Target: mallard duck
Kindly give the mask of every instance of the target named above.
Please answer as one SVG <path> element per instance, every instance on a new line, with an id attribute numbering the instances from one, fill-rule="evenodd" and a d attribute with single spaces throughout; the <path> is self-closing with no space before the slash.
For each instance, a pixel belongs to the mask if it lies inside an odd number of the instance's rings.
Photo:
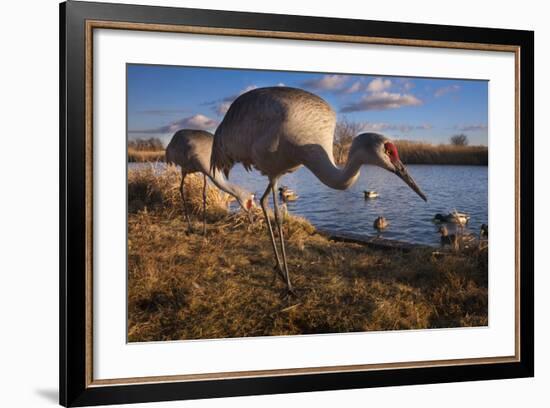
<path id="1" fill-rule="evenodd" d="M 366 199 L 370 199 L 379 197 L 379 193 L 375 191 L 364 191 L 364 198 Z"/>
<path id="2" fill-rule="evenodd" d="M 389 226 L 389 222 L 387 221 L 385 217 L 380 216 L 376 218 L 373 224 L 373 227 L 378 230 L 382 230 L 388 227 Z"/>
<path id="3" fill-rule="evenodd" d="M 478 242 L 479 242 L 478 246 L 479 250 L 484 250 L 488 248 L 488 225 L 484 223 L 484 224 L 481 225 L 479 233 L 479 238 Z"/>
<path id="4" fill-rule="evenodd" d="M 488 238 L 488 225 L 486 224 L 482 224 L 480 228 L 480 239 L 483 238 Z"/>
<path id="5" fill-rule="evenodd" d="M 281 198 L 284 202 L 293 201 L 297 200 L 299 196 L 294 192 L 286 186 L 283 186 L 279 188 L 279 194 Z"/>
<path id="6" fill-rule="evenodd" d="M 439 213 L 434 216 L 434 221 L 437 222 L 448 223 L 452 223 L 460 225 L 466 225 L 470 219 L 469 215 L 465 213 L 461 213 L 456 211 L 456 210 L 446 215 L 444 215 Z"/>

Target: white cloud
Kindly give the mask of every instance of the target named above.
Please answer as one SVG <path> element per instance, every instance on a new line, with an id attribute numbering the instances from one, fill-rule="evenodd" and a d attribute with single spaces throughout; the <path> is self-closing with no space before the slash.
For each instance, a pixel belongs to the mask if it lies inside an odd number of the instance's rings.
<path id="1" fill-rule="evenodd" d="M 225 115 L 229 109 L 229 106 L 230 108 L 232 102 L 226 101 L 222 101 L 216 106 L 215 110 L 217 114 L 221 115 Z"/>
<path id="2" fill-rule="evenodd" d="M 446 94 L 454 92 L 458 92 L 460 90 L 460 86 L 455 84 L 456 85 L 444 86 L 446 87 L 441 87 L 435 90 L 434 95 L 437 99 L 438 98 Z"/>
<path id="3" fill-rule="evenodd" d="M 365 90 L 365 84 L 360 81 L 356 81 L 348 87 L 341 88 L 338 92 L 338 93 L 345 94 L 349 94 L 354 93 Z"/>
<path id="4" fill-rule="evenodd" d="M 249 85 L 240 91 L 238 96 L 245 93 L 258 88 L 258 86 L 254 84 L 250 85 Z"/>
<path id="5" fill-rule="evenodd" d="M 432 128 L 432 125 L 427 123 L 423 124 L 397 124 L 385 122 L 364 122 L 362 124 L 361 131 L 379 132 L 390 131 L 398 131 L 402 133 L 408 133 L 414 130 L 428 130 Z"/>
<path id="6" fill-rule="evenodd" d="M 144 115 L 163 116 L 167 116 L 189 112 L 189 109 L 184 108 L 180 109 L 171 109 L 168 108 L 164 109 L 148 109 L 136 111 L 137 114 Z"/>
<path id="7" fill-rule="evenodd" d="M 136 134 L 170 134 L 175 132 L 178 130 L 187 128 L 190 129 L 213 130 L 217 127 L 218 123 L 217 121 L 202 114 L 197 114 L 172 122 L 167 125 L 156 128 L 139 130 L 130 130 L 129 133 Z"/>
<path id="8" fill-rule="evenodd" d="M 367 90 L 371 92 L 380 92 L 384 91 L 388 89 L 392 86 L 392 81 L 388 79 L 378 78 L 376 78 L 369 83 L 367 87 Z"/>
<path id="9" fill-rule="evenodd" d="M 224 98 L 220 100 L 207 103 L 207 104 L 216 104 L 213 108 L 214 112 L 215 112 L 219 115 L 225 115 L 229 108 L 232 102 L 236 99 L 241 95 L 245 93 L 258 88 L 258 85 L 252 84 L 247 86 L 236 94 L 231 95 Z"/>
<path id="10" fill-rule="evenodd" d="M 319 78 L 308 80 L 302 83 L 303 86 L 316 90 L 321 91 L 337 91 L 341 89 L 349 77 L 345 75 L 325 75 Z"/>
<path id="11" fill-rule="evenodd" d="M 377 92 L 365 96 L 357 102 L 346 105 L 341 109 L 341 112 L 350 112 L 374 110 L 383 110 L 400 108 L 406 106 L 417 106 L 422 104 L 422 101 L 412 94 L 407 94 L 383 92 Z"/>
<path id="12" fill-rule="evenodd" d="M 218 124 L 217 121 L 206 116 L 201 114 L 195 114 L 195 115 L 185 118 L 178 122 L 176 122 L 171 126 L 177 125 L 181 125 L 182 127 L 186 127 L 206 130 L 215 128 Z"/>
<path id="13" fill-rule="evenodd" d="M 480 131 L 487 130 L 488 128 L 487 124 L 483 124 L 482 123 L 478 124 L 474 124 L 456 125 L 454 128 L 461 131 Z"/>

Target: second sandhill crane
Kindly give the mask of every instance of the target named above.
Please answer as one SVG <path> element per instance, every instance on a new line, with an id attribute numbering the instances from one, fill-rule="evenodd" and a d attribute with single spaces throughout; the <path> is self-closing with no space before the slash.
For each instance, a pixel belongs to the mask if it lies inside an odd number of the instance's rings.
<path id="1" fill-rule="evenodd" d="M 256 89 L 240 95 L 232 104 L 215 133 L 211 164 L 213 171 L 222 170 L 227 176 L 235 163 L 241 162 L 248 171 L 254 167 L 267 177 L 269 182 L 260 200 L 277 264 L 278 270 L 284 278 L 289 292 L 293 292 L 288 269 L 281 221 L 279 216 L 277 186 L 280 177 L 296 170 L 303 165 L 309 169 L 321 182 L 334 189 L 344 190 L 351 186 L 358 178 L 360 169 L 363 164 L 372 164 L 383 168 L 395 174 L 408 184 L 423 200 L 427 199 L 409 174 L 399 158 L 396 146 L 388 139 L 380 134 L 366 133 L 356 136 L 353 140 L 346 163 L 343 169 L 336 166 L 333 155 L 333 144 L 336 121 L 336 114 L 327 102 L 318 96 L 304 90 L 286 87 L 269 87 Z M 270 192 L 273 197 L 275 220 L 278 230 L 281 255 L 280 258 L 266 205 Z"/>
<path id="2" fill-rule="evenodd" d="M 203 234 L 206 234 L 206 206 L 207 176 L 220 189 L 234 197 L 242 208 L 248 212 L 254 205 L 254 195 L 234 184 L 229 182 L 220 174 L 213 175 L 210 171 L 210 158 L 212 150 L 213 140 L 213 135 L 207 131 L 188 129 L 181 129 L 174 134 L 166 149 L 166 163 L 178 165 L 181 167 L 182 176 L 180 188 L 180 192 L 182 197 L 185 216 L 190 230 L 191 226 L 190 220 L 185 198 L 184 185 L 185 178 L 189 174 L 199 172 L 203 174 Z"/>

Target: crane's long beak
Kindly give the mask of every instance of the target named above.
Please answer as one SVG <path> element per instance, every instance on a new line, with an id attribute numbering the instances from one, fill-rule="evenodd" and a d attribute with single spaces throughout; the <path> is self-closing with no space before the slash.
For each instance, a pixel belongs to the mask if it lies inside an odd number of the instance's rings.
<path id="1" fill-rule="evenodd" d="M 395 174 L 398 176 L 412 189 L 425 201 L 427 202 L 427 198 L 418 186 L 414 180 L 409 174 L 406 168 L 402 163 L 403 162 L 399 161 L 394 162 L 395 168 Z"/>

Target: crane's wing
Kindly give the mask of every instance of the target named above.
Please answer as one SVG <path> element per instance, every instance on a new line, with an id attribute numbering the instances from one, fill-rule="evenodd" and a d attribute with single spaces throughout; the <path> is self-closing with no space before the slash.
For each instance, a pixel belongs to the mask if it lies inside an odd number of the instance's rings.
<path id="1" fill-rule="evenodd" d="M 236 162 L 242 163 L 246 170 L 250 170 L 254 164 L 257 168 L 262 165 L 256 161 L 255 153 L 262 143 L 273 143 L 274 137 L 281 133 L 280 128 L 284 126 L 287 112 L 285 107 L 270 93 L 271 88 L 262 88 L 251 91 L 240 96 L 233 102 L 225 116 L 215 132 L 211 160 L 211 171 L 222 170 L 227 178 L 230 170 Z"/>

